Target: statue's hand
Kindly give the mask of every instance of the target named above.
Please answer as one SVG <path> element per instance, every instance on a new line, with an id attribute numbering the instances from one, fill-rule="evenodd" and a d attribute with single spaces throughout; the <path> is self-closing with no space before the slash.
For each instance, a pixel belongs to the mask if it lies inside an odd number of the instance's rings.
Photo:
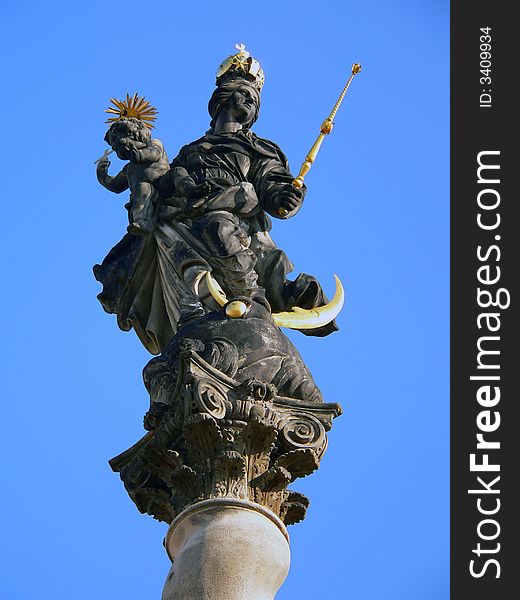
<path id="1" fill-rule="evenodd" d="M 186 198 L 191 200 L 208 197 L 212 190 L 211 184 L 206 180 L 203 184 L 190 184 L 186 186 L 184 191 Z"/>
<path id="2" fill-rule="evenodd" d="M 276 213 L 282 217 L 299 209 L 303 201 L 303 197 L 304 195 L 302 189 L 295 188 L 291 183 L 281 189 L 276 196 L 275 203 Z"/>
<path id="3" fill-rule="evenodd" d="M 141 162 L 141 157 L 140 150 L 136 148 L 133 147 L 129 149 L 130 162 L 135 163 L 137 163 Z"/>
<path id="4" fill-rule="evenodd" d="M 97 162 L 96 169 L 97 175 L 103 177 L 107 175 L 108 171 L 108 169 L 111 163 L 109 159 L 107 157 L 103 157 Z"/>
<path id="5" fill-rule="evenodd" d="M 105 185 L 105 182 L 109 179 L 108 170 L 109 165 L 110 167 L 110 162 L 106 156 L 99 160 L 96 166 L 96 175 L 99 182 L 103 185 Z"/>

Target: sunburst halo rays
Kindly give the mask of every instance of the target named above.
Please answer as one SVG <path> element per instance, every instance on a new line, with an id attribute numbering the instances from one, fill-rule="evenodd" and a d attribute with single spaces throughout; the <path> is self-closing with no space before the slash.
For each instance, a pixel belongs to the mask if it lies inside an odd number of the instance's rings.
<path id="1" fill-rule="evenodd" d="M 115 115 L 115 117 L 111 117 L 105 122 L 111 124 L 125 117 L 132 117 L 143 121 L 145 125 L 151 129 L 155 126 L 151 123 L 156 120 L 157 111 L 144 97 L 140 97 L 137 92 L 131 97 L 127 92 L 126 99 L 122 101 L 112 97 L 109 102 L 114 106 L 110 106 L 104 112 Z"/>

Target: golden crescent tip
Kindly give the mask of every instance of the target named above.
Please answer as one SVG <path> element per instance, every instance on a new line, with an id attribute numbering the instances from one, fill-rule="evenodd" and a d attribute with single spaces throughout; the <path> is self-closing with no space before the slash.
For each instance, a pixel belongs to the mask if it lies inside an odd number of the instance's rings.
<path id="1" fill-rule="evenodd" d="M 314 329 L 325 325 L 334 320 L 341 310 L 344 304 L 345 295 L 343 286 L 338 276 L 334 274 L 336 289 L 333 298 L 326 305 L 309 309 L 302 309 L 296 306 L 297 310 L 278 313 L 272 315 L 275 324 L 280 327 L 285 327 L 293 329 Z"/>
<path id="2" fill-rule="evenodd" d="M 211 295 L 214 299 L 221 307 L 225 305 L 228 301 L 226 296 L 224 292 L 216 280 L 214 279 L 208 270 L 206 273 L 206 284 Z"/>

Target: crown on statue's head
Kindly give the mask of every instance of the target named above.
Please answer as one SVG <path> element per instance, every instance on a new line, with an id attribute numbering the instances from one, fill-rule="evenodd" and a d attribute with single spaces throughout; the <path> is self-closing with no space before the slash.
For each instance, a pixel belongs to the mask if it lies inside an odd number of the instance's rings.
<path id="1" fill-rule="evenodd" d="M 260 91 L 265 81 L 265 76 L 259 62 L 251 56 L 245 48 L 245 44 L 236 44 L 237 53 L 225 59 L 217 70 L 216 77 L 216 84 L 219 85 L 224 82 L 232 79 L 241 78 L 251 81 Z"/>

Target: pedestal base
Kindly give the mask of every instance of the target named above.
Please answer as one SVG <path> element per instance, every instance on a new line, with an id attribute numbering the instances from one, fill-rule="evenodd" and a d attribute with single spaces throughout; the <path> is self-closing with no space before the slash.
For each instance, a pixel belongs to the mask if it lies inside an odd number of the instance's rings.
<path id="1" fill-rule="evenodd" d="M 173 563 L 164 588 L 162 600 L 272 600 L 288 574 L 290 561 L 289 538 L 285 527 L 280 519 L 267 508 L 248 501 L 231 498 L 219 498 L 202 501 L 184 510 L 171 524 L 165 540 L 166 549 Z"/>

